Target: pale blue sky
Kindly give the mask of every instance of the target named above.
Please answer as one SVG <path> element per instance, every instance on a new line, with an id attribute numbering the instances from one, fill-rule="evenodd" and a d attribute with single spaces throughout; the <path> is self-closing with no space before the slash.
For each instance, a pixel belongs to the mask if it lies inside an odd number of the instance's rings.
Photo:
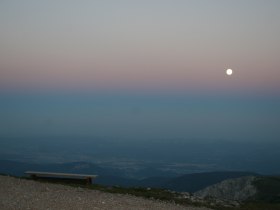
<path id="1" fill-rule="evenodd" d="M 156 138 L 165 137 L 234 139 L 238 140 L 255 139 L 266 141 L 279 139 L 280 113 L 279 109 L 280 71 L 280 0 L 181 0 L 159 1 L 153 0 L 127 1 L 88 1 L 52 0 L 48 1 L 30 0 L 1 0 L 0 5 L 0 91 L 1 95 L 0 112 L 0 133 L 2 137 L 12 135 L 43 135 L 50 134 L 69 135 L 116 136 L 134 138 Z M 226 68 L 233 68 L 234 74 L 230 77 L 225 75 Z"/>

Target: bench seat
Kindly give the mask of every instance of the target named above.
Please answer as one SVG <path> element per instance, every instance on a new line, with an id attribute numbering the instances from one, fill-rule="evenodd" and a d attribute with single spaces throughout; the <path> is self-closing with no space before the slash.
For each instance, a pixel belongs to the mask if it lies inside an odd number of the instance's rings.
<path id="1" fill-rule="evenodd" d="M 35 179 L 40 178 L 49 179 L 53 179 L 78 180 L 84 180 L 88 183 L 92 183 L 93 179 L 94 179 L 98 176 L 97 175 L 81 174 L 64 173 L 48 172 L 29 171 L 28 171 L 27 171 L 24 173 Z"/>

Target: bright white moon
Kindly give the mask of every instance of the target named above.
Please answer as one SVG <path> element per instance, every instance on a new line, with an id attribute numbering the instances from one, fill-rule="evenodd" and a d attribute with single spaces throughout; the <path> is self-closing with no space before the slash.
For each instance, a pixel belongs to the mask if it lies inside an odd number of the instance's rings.
<path id="1" fill-rule="evenodd" d="M 231 75 L 233 74 L 233 70 L 231 69 L 227 69 L 226 72 L 226 74 L 230 76 Z"/>

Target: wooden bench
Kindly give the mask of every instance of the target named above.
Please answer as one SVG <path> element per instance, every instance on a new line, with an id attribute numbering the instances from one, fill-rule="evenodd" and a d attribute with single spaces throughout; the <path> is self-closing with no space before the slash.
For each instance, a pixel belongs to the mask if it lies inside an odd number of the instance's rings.
<path id="1" fill-rule="evenodd" d="M 97 175 L 79 174 L 62 173 L 48 172 L 27 171 L 26 171 L 25 174 L 29 175 L 31 178 L 36 179 L 48 179 L 62 181 L 60 180 L 67 181 L 84 181 L 88 184 L 92 184 L 94 179 L 98 176 Z"/>

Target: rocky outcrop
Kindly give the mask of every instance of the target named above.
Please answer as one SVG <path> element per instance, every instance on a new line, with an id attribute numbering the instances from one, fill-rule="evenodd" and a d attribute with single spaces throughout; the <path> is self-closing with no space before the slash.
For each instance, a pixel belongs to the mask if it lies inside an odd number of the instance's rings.
<path id="1" fill-rule="evenodd" d="M 225 200 L 238 201 L 244 201 L 248 199 L 253 197 L 257 193 L 257 189 L 253 184 L 253 182 L 258 178 L 253 176 L 247 176 L 249 177 L 244 177 L 226 180 L 214 185 L 212 185 L 202 190 L 196 192 L 196 193 L 193 194 L 202 198 L 212 198 Z"/>

